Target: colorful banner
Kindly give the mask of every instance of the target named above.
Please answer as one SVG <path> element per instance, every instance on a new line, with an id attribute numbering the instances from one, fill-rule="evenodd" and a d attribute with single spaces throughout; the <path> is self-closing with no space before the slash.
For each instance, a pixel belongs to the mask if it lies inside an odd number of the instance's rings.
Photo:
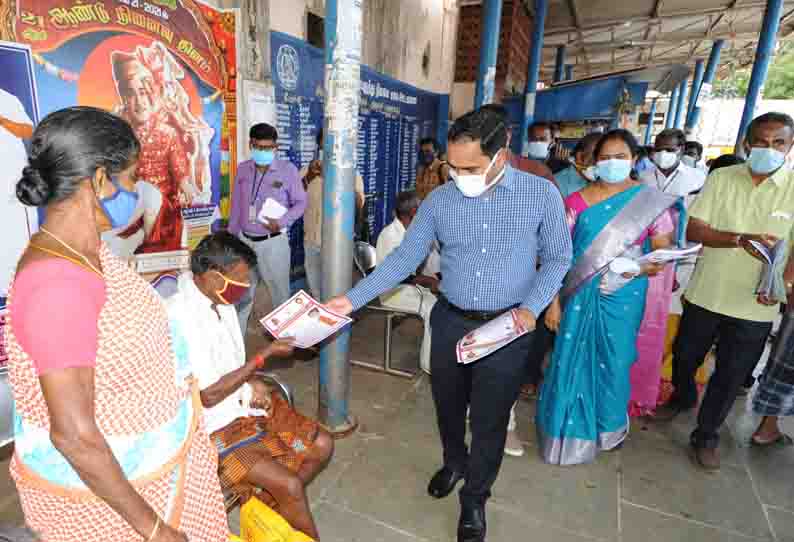
<path id="1" fill-rule="evenodd" d="M 233 12 L 222 12 L 189 0 L 99 0 L 91 2 L 76 0 L 0 0 L 0 16 L 6 22 L 1 30 L 13 40 L 31 45 L 35 63 L 41 115 L 72 105 L 89 105 L 115 112 L 130 122 L 141 142 L 136 188 L 145 206 L 136 221 L 119 231 L 107 232 L 105 236 L 122 236 L 125 240 L 141 238 L 139 243 L 116 243 L 135 254 L 146 255 L 146 270 L 166 270 L 188 247 L 189 234 L 186 221 L 195 216 L 189 209 L 218 205 L 222 197 L 228 197 L 230 176 L 234 174 L 236 121 L 235 78 L 235 18 Z"/>

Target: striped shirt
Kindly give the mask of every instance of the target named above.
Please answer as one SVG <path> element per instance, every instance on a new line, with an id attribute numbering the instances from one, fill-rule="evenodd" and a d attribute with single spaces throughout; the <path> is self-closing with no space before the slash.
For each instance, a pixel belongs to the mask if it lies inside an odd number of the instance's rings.
<path id="1" fill-rule="evenodd" d="M 418 268 L 430 251 L 435 240 L 441 245 L 441 292 L 454 305 L 464 310 L 485 311 L 498 311 L 517 304 L 528 309 L 537 317 L 545 309 L 560 289 L 572 259 L 572 246 L 562 201 L 556 188 L 545 179 L 524 173 L 507 166 L 502 180 L 493 188 L 478 198 L 466 198 L 453 183 L 447 183 L 432 192 L 422 204 L 403 241 L 373 273 L 359 283 L 348 295 L 356 311 L 374 298 L 395 287 Z"/>

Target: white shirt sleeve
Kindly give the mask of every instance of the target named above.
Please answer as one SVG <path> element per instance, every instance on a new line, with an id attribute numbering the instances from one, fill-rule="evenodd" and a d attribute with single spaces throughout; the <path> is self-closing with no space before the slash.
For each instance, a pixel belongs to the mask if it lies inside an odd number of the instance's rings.
<path id="1" fill-rule="evenodd" d="M 383 229 L 378 238 L 376 246 L 376 265 L 380 265 L 392 251 L 396 249 L 401 244 L 403 236 L 398 234 L 392 224 Z"/>

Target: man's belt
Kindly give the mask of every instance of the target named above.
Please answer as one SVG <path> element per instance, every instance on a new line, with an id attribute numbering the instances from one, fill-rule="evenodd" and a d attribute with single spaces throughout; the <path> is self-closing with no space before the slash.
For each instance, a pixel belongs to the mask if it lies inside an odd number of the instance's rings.
<path id="1" fill-rule="evenodd" d="M 283 233 L 280 231 L 267 235 L 262 236 L 252 235 L 242 231 L 243 236 L 253 242 L 259 242 L 263 241 L 280 236 Z"/>
<path id="2" fill-rule="evenodd" d="M 452 312 L 457 314 L 469 320 L 485 322 L 492 320 L 511 310 L 518 308 L 521 304 L 516 304 L 497 311 L 481 311 L 465 310 L 454 305 L 443 295 L 439 295 L 438 302 L 440 303 Z"/>

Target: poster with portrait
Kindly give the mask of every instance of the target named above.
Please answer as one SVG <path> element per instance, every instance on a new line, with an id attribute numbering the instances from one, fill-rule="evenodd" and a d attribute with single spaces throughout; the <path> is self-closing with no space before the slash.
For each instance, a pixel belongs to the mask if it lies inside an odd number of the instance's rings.
<path id="1" fill-rule="evenodd" d="M 186 264 L 188 243 L 198 235 L 191 228 L 208 231 L 210 221 L 219 215 L 215 210 L 229 194 L 229 179 L 233 174 L 235 124 L 235 13 L 222 12 L 190 0 L 100 0 L 89 2 L 77 0 L 0 0 L 0 20 L 5 38 L 29 45 L 32 52 L 42 115 L 71 105 L 89 105 L 112 111 L 129 121 L 142 144 L 135 185 L 141 208 L 132 222 L 102 235 L 121 256 L 138 258 L 140 271 L 157 272 Z"/>
<path id="2" fill-rule="evenodd" d="M 29 139 L 35 124 L 39 118 L 34 69 L 29 47 L 14 43 L 0 41 L 0 90 L 0 184 L 0 213 L 2 228 L 0 235 L 0 252 L 3 256 L 0 262 L 0 300 L 5 297 L 17 262 L 31 235 L 37 228 L 37 215 L 34 209 L 24 207 L 16 198 L 16 185 L 26 164 L 26 152 L 25 141 Z"/>

